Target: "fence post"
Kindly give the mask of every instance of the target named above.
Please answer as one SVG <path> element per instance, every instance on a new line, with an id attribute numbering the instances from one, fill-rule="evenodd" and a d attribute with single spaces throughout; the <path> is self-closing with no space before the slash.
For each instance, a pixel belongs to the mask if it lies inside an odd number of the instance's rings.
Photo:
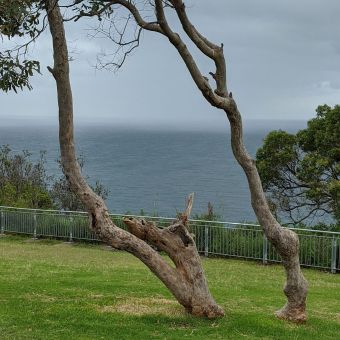
<path id="1" fill-rule="evenodd" d="M 72 229 L 73 225 L 73 217 L 70 217 L 70 225 L 69 238 L 69 242 L 73 242 L 73 231 L 72 233 L 73 227 Z"/>
<path id="2" fill-rule="evenodd" d="M 204 249 L 204 253 L 206 257 L 208 257 L 209 251 L 209 230 L 208 225 L 205 225 L 205 233 L 204 242 L 205 240 Z"/>
<path id="3" fill-rule="evenodd" d="M 268 256 L 268 240 L 265 234 L 263 234 L 263 251 L 262 258 L 263 264 L 267 264 Z"/>
<path id="4" fill-rule="evenodd" d="M 332 251 L 331 268 L 331 272 L 335 274 L 336 272 L 337 254 L 337 239 L 334 235 L 333 237 L 332 242 Z"/>
<path id="5" fill-rule="evenodd" d="M 37 218 L 36 213 L 34 210 L 33 221 L 34 225 L 33 234 L 33 238 L 31 239 L 36 240 L 37 240 Z"/>
<path id="6" fill-rule="evenodd" d="M 4 217 L 4 213 L 5 212 L 1 211 L 1 227 L 0 236 L 4 236 L 5 235 L 4 230 L 5 232 Z"/>

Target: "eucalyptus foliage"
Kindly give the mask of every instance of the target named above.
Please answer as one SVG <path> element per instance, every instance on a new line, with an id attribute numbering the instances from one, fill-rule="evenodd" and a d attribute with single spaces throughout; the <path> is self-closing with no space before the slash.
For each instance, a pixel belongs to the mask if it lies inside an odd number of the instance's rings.
<path id="1" fill-rule="evenodd" d="M 340 220 L 340 106 L 331 107 L 327 105 L 318 106 L 316 118 L 310 120 L 306 129 L 301 130 L 295 134 L 290 134 L 282 130 L 270 132 L 266 137 L 263 145 L 257 152 L 257 165 L 265 191 L 266 191 L 274 209 L 288 216 L 294 222 L 299 222 L 316 217 L 331 215 L 339 224 Z"/>
<path id="2" fill-rule="evenodd" d="M 42 1 L 26 0 L 0 0 L 0 39 L 3 41 L 24 38 L 25 44 L 18 43 L 16 47 L 1 51 L 0 49 L 0 90 L 7 92 L 12 90 L 16 92 L 25 88 L 32 89 L 30 82 L 30 78 L 36 72 L 40 73 L 40 66 L 38 61 L 26 59 L 26 56 L 30 42 L 34 41 L 43 29 L 44 24 L 41 24 L 41 15 Z"/>

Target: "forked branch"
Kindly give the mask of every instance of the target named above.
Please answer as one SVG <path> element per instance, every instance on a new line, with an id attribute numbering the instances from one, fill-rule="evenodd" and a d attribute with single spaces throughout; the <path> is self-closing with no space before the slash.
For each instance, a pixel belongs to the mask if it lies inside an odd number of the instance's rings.
<path id="1" fill-rule="evenodd" d="M 166 36 L 179 53 L 196 85 L 208 102 L 213 106 L 223 110 L 226 114 L 230 123 L 231 131 L 231 143 L 234 156 L 246 174 L 250 191 L 252 205 L 258 220 L 262 226 L 267 237 L 272 243 L 282 258 L 287 277 L 286 285 L 284 291 L 287 298 L 287 303 L 284 308 L 277 312 L 277 317 L 298 322 L 303 322 L 307 319 L 305 309 L 307 290 L 307 283 L 301 271 L 299 263 L 299 240 L 296 234 L 280 225 L 272 214 L 265 196 L 255 162 L 248 153 L 243 140 L 242 118 L 232 94 L 227 91 L 226 63 L 223 52 L 223 45 L 219 46 L 212 43 L 200 33 L 191 23 L 186 13 L 184 2 L 180 0 L 167 0 L 166 4 L 175 10 L 185 32 L 187 36 L 205 56 L 215 63 L 216 71 L 210 73 L 216 84 L 216 90 L 212 89 L 206 77 L 202 75 L 193 56 L 179 34 L 173 31 L 166 18 L 165 7 L 163 0 L 153 0 L 157 22 L 158 32 Z M 125 0 L 118 0 L 111 3 L 120 4 L 129 10 Z M 134 9 L 136 21 L 140 22 L 141 15 L 135 7 Z M 173 226 L 176 230 L 182 228 Z"/>
<path id="2" fill-rule="evenodd" d="M 137 237 L 145 241 L 158 249 L 167 253 L 175 263 L 179 249 L 182 249 L 191 245 L 195 247 L 194 239 L 187 229 L 186 226 L 188 220 L 192 209 L 194 194 L 190 194 L 187 201 L 187 205 L 184 213 L 179 216 L 179 218 L 166 228 L 158 228 L 155 223 L 143 219 L 139 219 L 128 217 L 124 218 L 123 220 L 130 232 Z"/>

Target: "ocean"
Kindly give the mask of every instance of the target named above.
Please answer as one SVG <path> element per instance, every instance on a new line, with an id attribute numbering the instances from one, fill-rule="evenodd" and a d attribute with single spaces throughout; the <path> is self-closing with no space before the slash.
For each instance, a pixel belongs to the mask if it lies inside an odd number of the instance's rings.
<path id="1" fill-rule="evenodd" d="M 139 214 L 142 210 L 147 214 L 154 214 L 173 217 L 184 208 L 186 198 L 190 192 L 195 192 L 193 214 L 200 214 L 207 211 L 208 201 L 212 204 L 216 213 L 220 215 L 222 219 L 235 222 L 255 222 L 256 218 L 251 208 L 249 191 L 244 173 L 233 157 L 230 145 L 230 135 L 226 125 L 225 131 L 196 131 L 152 130 L 117 128 L 110 126 L 82 126 L 76 130 L 76 142 L 78 153 L 85 157 L 84 173 L 92 184 L 99 180 L 110 192 L 106 202 L 111 213 L 128 213 Z M 0 145 L 8 144 L 14 152 L 25 150 L 32 152 L 32 159 L 37 158 L 40 150 L 46 150 L 47 174 L 57 176 L 61 174 L 57 161 L 59 154 L 57 126 L 23 126 L 0 127 Z M 278 121 L 264 122 L 266 123 L 247 124 L 244 139 L 249 152 L 254 156 L 268 131 L 281 128 L 292 132 L 304 127 L 304 122 Z"/>

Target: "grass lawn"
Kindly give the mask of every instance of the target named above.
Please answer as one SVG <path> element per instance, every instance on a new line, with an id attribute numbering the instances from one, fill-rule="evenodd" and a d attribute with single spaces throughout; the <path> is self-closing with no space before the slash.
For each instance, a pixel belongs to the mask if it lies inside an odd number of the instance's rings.
<path id="1" fill-rule="evenodd" d="M 102 246 L 78 244 L 72 245 L 50 240 L 31 241 L 27 238 L 7 236 L 0 239 L 0 339 L 180 339 L 185 338 L 208 339 L 340 339 L 340 276 L 311 269 L 303 270 L 309 282 L 308 312 L 310 320 L 304 325 L 300 326 L 275 319 L 273 312 L 284 304 L 285 299 L 282 293 L 284 274 L 281 265 L 263 266 L 259 263 L 228 259 L 204 259 L 203 263 L 212 293 L 218 302 L 224 307 L 226 314 L 224 318 L 216 320 L 199 319 L 186 314 L 158 279 L 139 261 L 127 253 L 109 250 Z"/>

